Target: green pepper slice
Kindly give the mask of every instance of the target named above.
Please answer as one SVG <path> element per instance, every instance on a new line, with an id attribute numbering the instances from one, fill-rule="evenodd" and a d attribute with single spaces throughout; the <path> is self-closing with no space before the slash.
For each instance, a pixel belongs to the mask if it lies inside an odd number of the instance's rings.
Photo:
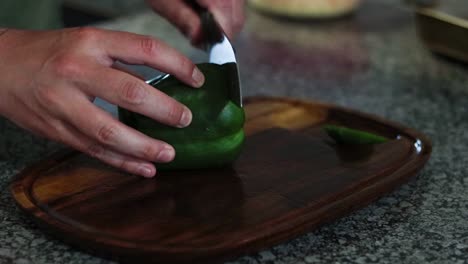
<path id="1" fill-rule="evenodd" d="M 352 144 L 356 145 L 371 144 L 376 144 L 386 142 L 389 140 L 384 137 L 367 132 L 346 127 L 333 125 L 326 125 L 323 127 L 327 134 L 337 142 L 341 144 Z"/>
<path id="2" fill-rule="evenodd" d="M 229 92 L 228 64 L 220 65 L 207 63 L 197 65 L 205 76 L 205 84 L 200 88 L 193 88 L 177 80 L 173 75 L 158 82 L 153 86 L 185 105 L 192 111 L 192 122 L 187 128 L 176 128 L 165 125 L 142 115 L 119 107 L 119 119 L 124 123 L 151 137 L 167 142 L 175 148 L 176 154 L 175 159 L 169 163 L 156 165 L 158 169 L 195 169 L 225 166 L 233 162 L 241 152 L 245 136 L 243 128 L 245 120 L 245 114 L 243 109 L 232 102 L 229 98 Z"/>

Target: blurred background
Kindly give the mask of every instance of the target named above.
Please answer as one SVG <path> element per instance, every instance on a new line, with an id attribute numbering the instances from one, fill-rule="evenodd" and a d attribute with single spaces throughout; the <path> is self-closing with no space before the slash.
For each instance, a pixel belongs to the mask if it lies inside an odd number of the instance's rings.
<path id="1" fill-rule="evenodd" d="M 430 9 L 435 0 L 249 0 L 248 20 L 243 31 L 235 41 L 245 97 L 261 95 L 298 98 L 330 103 L 377 115 L 423 132 L 432 140 L 434 148 L 431 159 L 419 176 L 399 190 L 350 216 L 291 242 L 245 258 L 237 263 L 462 263 L 466 263 L 468 244 L 468 165 L 468 147 L 461 142 L 468 142 L 468 15 L 468 0 L 440 0 L 438 6 Z M 0 0 L 0 24 L 24 28 L 69 27 L 93 24 L 107 29 L 122 30 L 159 37 L 179 50 L 189 54 L 191 46 L 177 30 L 147 8 L 144 0 Z M 0 224 L 0 264 L 4 253 L 7 263 L 104 263 L 43 237 L 41 232 L 23 226 L 7 188 L 9 180 L 19 169 L 51 153 L 56 146 L 32 136 L 5 120 L 0 120 L 0 172 L 0 191 Z M 341 9 L 354 2 L 358 8 L 350 15 L 340 16 L 336 19 L 320 20 L 316 16 L 332 15 L 331 9 L 307 9 L 304 4 L 314 3 L 327 8 L 326 2 L 342 3 Z M 30 262 L 15 262 L 21 258 L 35 260 Z M 41 243 L 31 243 L 31 238 L 40 239 Z M 314 19 L 298 19 L 298 16 L 309 16 Z M 278 10 L 272 3 L 282 4 Z M 43 12 L 51 12 L 42 18 Z M 109 113 L 116 109 L 108 107 Z"/>
<path id="2" fill-rule="evenodd" d="M 147 6 L 144 0 L 43 0 L 39 1 L 31 0 L 1 0 L 0 5 L 2 11 L 0 15 L 0 25 L 15 25 L 21 28 L 42 28 L 59 27 L 63 26 L 68 27 L 87 25 L 111 19 L 121 16 L 133 14 L 145 10 Z M 276 1 L 262 0 L 248 0 L 250 4 L 260 9 L 264 9 L 268 12 L 277 11 L 273 6 L 280 3 L 282 12 L 286 12 L 286 15 L 290 15 L 295 12 L 310 12 L 311 9 L 303 8 L 307 5 L 311 6 L 310 8 L 316 9 L 321 5 L 327 5 L 331 2 L 337 3 L 334 8 L 341 5 L 344 9 L 359 5 L 362 0 L 340 0 L 336 1 L 320 0 L 309 1 L 307 0 Z M 438 2 L 437 0 L 399 0 L 403 3 L 416 3 L 426 5 Z M 44 20 L 44 13 L 49 12 L 48 20 Z M 285 5 L 290 7 L 285 9 Z"/>
<path id="3" fill-rule="evenodd" d="M 60 0 L 65 26 L 74 26 L 96 22 L 114 18 L 120 16 L 129 15 L 146 9 L 147 7 L 144 0 L 68 0 Z"/>
<path id="4" fill-rule="evenodd" d="M 96 1 L 92 0 L 43 0 L 39 1 L 31 0 L 2 0 L 0 3 L 0 25 L 5 26 L 14 26 L 20 28 L 29 28 L 38 29 L 55 27 L 56 28 L 64 26 L 69 27 L 85 25 L 107 20 L 121 16 L 135 13 L 146 8 L 145 0 L 100 0 Z"/>

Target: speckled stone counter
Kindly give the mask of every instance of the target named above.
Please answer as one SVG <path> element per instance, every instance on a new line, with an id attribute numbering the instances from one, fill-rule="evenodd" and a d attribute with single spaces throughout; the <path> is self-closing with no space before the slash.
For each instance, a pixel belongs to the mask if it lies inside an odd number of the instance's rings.
<path id="1" fill-rule="evenodd" d="M 245 95 L 249 96 L 261 94 L 296 97 L 329 102 L 373 113 L 422 131 L 433 141 L 433 154 L 425 168 L 407 184 L 369 206 L 350 215 L 290 241 L 253 255 L 241 257 L 232 263 L 467 263 L 468 255 L 468 126 L 468 67 L 433 55 L 421 44 L 411 12 L 398 5 L 399 1 L 368 0 L 355 16 L 332 22 L 293 22 L 269 18 L 249 11 L 249 20 L 244 31 L 236 41 Z M 30 135 L 5 120 L 0 120 L 0 263 L 110 263 L 105 260 L 81 252 L 45 234 L 17 209 L 8 190 L 8 184 L 14 175 L 26 166 L 50 153 L 59 146 Z M 158 36 L 187 52 L 188 46 L 176 31 L 160 19 L 148 12 L 100 26 Z"/>

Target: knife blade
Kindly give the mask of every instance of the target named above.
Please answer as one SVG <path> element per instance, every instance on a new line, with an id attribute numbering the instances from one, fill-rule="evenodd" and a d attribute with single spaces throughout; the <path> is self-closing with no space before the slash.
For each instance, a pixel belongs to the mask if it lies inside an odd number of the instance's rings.
<path id="1" fill-rule="evenodd" d="M 201 7 L 196 1 L 186 1 L 199 15 L 201 20 L 202 32 L 201 39 L 198 40 L 198 44 L 208 55 L 208 62 L 221 65 L 226 64 L 228 71 L 229 95 L 231 100 L 240 107 L 242 107 L 242 91 L 239 70 L 234 49 L 229 39 L 215 19 L 211 12 L 210 12 L 205 8 Z"/>

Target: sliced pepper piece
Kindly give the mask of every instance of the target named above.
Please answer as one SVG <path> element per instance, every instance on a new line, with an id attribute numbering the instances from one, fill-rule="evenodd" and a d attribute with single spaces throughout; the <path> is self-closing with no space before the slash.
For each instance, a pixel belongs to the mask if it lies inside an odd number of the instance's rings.
<path id="1" fill-rule="evenodd" d="M 245 120 L 245 114 L 243 109 L 232 102 L 229 98 L 228 64 L 221 65 L 206 63 L 197 65 L 205 76 L 205 83 L 202 87 L 197 89 L 190 87 L 171 76 L 156 83 L 153 86 L 185 105 L 192 111 L 192 122 L 187 128 L 176 128 L 165 125 L 137 113 L 132 112 L 119 107 L 119 119 L 124 123 L 151 137 L 167 142 L 175 148 L 176 154 L 175 159 L 169 163 L 156 165 L 158 169 L 197 169 L 223 166 L 233 162 L 237 158 L 241 151 L 245 137 L 243 127 Z"/>
<path id="2" fill-rule="evenodd" d="M 375 144 L 382 143 L 388 141 L 388 139 L 384 137 L 377 135 L 364 131 L 353 129 L 347 127 L 332 125 L 326 125 L 323 127 L 327 134 L 337 142 L 341 144 L 353 144 L 357 145 L 370 144 Z"/>

